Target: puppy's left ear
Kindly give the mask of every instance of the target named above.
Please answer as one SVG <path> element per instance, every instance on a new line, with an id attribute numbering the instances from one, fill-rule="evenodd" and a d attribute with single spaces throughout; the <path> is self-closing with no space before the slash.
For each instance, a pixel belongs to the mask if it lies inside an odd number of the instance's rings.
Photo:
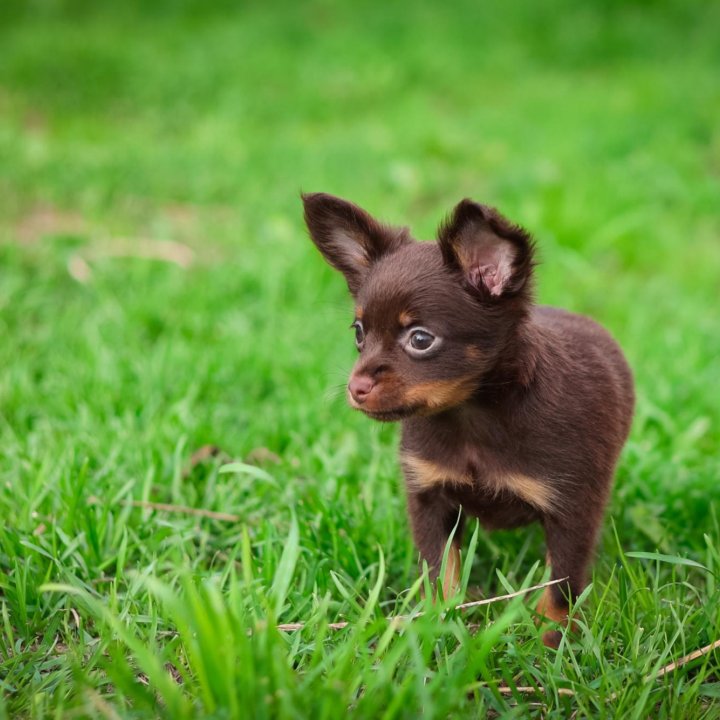
<path id="1" fill-rule="evenodd" d="M 525 287 L 532 273 L 534 244 L 528 233 L 506 219 L 493 208 L 464 199 L 454 209 L 450 216 L 438 229 L 438 242 L 446 265 L 462 272 L 468 285 L 483 296 L 494 298 L 515 294 Z"/>

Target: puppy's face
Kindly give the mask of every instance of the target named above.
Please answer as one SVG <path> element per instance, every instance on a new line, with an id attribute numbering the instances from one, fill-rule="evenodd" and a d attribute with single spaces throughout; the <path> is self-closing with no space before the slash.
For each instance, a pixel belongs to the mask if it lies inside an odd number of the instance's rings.
<path id="1" fill-rule="evenodd" d="M 434 414 L 465 403 L 482 385 L 485 376 L 494 367 L 508 337 L 523 314 L 528 301 L 528 281 L 532 266 L 532 245 L 526 234 L 500 217 L 495 211 L 466 200 L 459 204 L 448 221 L 440 228 L 438 243 L 413 242 L 406 230 L 383 226 L 358 207 L 326 194 L 303 195 L 305 218 L 313 240 L 330 264 L 343 272 L 355 301 L 355 316 L 351 326 L 359 356 L 348 383 L 348 403 L 375 419 L 388 421 L 401 419 L 416 414 Z"/>

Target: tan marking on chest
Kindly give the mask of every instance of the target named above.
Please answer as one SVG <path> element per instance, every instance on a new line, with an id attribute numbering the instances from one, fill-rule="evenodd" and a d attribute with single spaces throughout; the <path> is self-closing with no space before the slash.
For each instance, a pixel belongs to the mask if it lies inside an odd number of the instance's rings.
<path id="1" fill-rule="evenodd" d="M 429 489 L 434 486 L 447 483 L 472 484 L 472 479 L 469 475 L 461 474 L 430 461 L 408 454 L 403 454 L 401 459 L 409 482 L 415 489 Z"/>
<path id="2" fill-rule="evenodd" d="M 521 498 L 523 500 L 534 507 L 546 512 L 550 511 L 555 506 L 555 494 L 549 484 L 526 475 L 514 473 L 510 473 L 501 475 L 494 479 L 493 485 L 501 489 L 505 489 Z"/>
<path id="3" fill-rule="evenodd" d="M 512 493 L 524 501 L 544 512 L 548 512 L 556 508 L 557 500 L 555 493 L 550 485 L 537 479 L 518 473 L 497 474 L 482 482 L 492 492 L 498 494 L 504 491 Z M 405 453 L 401 458 L 409 484 L 416 489 L 429 489 L 440 484 L 450 484 L 471 485 L 476 481 L 470 474 L 442 466 L 434 462 L 412 455 Z"/>

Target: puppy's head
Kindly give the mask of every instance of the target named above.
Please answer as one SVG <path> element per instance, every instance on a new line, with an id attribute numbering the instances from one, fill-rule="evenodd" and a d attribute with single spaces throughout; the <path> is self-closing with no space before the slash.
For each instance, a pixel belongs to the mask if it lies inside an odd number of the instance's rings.
<path id="1" fill-rule="evenodd" d="M 503 358 L 507 347 L 530 302 L 533 245 L 528 235 L 492 209 L 463 199 L 439 229 L 437 242 L 415 242 L 406 228 L 396 228 L 381 224 L 358 206 L 325 193 L 304 194 L 305 218 L 311 237 L 327 261 L 344 275 L 355 302 L 355 317 L 351 326 L 360 356 L 347 383 L 349 404 L 378 420 L 397 420 L 417 414 L 434 414 L 462 404 L 477 392 Z"/>

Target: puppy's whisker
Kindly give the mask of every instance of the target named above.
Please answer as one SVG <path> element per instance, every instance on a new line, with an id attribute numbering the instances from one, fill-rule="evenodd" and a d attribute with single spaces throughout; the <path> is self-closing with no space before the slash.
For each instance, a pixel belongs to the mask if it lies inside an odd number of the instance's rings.
<path id="1" fill-rule="evenodd" d="M 336 385 L 327 388 L 323 394 L 323 398 L 325 402 L 332 402 L 340 398 L 345 398 L 347 387 L 344 383 Z"/>

